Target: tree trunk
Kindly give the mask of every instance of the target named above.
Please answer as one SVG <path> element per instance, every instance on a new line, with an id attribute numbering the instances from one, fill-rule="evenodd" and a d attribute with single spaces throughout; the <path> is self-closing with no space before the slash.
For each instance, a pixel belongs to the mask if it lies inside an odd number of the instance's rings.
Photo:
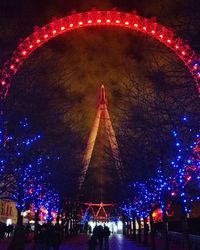
<path id="1" fill-rule="evenodd" d="M 147 246 L 148 244 L 148 231 L 147 218 L 144 218 L 144 245 Z"/>
<path id="2" fill-rule="evenodd" d="M 163 213 L 163 232 L 164 246 L 164 250 L 169 250 L 169 246 L 168 235 L 168 221 L 167 217 L 166 208 L 164 208 L 162 209 Z"/>
<path id="3" fill-rule="evenodd" d="M 37 235 L 39 230 L 39 210 L 35 210 L 35 226 L 34 231 L 35 235 Z"/>
<path id="4" fill-rule="evenodd" d="M 189 240 L 188 225 L 187 213 L 185 211 L 183 207 L 182 212 L 182 226 L 183 242 L 183 249 L 185 250 L 189 250 L 190 248 Z"/>
<path id="5" fill-rule="evenodd" d="M 152 215 L 152 211 L 150 214 L 150 220 L 151 234 L 151 248 L 152 250 L 156 250 L 155 239 L 155 232 L 153 219 Z"/>
<path id="6" fill-rule="evenodd" d="M 135 219 L 137 218 L 133 217 L 133 239 L 136 240 L 136 223 Z"/>
<path id="7" fill-rule="evenodd" d="M 23 218 L 21 214 L 22 212 L 22 210 L 18 208 L 17 211 L 17 224 L 18 226 L 22 226 L 23 224 Z"/>
<path id="8" fill-rule="evenodd" d="M 141 219 L 139 218 L 137 219 L 138 223 L 138 242 L 141 243 Z"/>

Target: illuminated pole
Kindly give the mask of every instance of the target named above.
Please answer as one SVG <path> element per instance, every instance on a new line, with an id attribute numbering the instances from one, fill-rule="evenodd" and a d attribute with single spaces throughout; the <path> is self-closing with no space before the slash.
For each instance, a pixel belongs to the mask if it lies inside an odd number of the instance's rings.
<path id="1" fill-rule="evenodd" d="M 80 192 L 86 176 L 87 171 L 89 166 L 95 143 L 101 119 L 104 119 L 105 121 L 106 132 L 108 136 L 112 152 L 113 158 L 115 162 L 115 166 L 118 173 L 118 176 L 122 186 L 124 182 L 124 173 L 123 168 L 121 162 L 118 145 L 113 127 L 111 121 L 107 107 L 107 102 L 104 85 L 102 85 L 100 91 L 98 107 L 97 113 L 90 133 L 84 155 L 82 163 L 83 169 L 81 173 L 81 175 L 79 179 L 79 192 Z"/>

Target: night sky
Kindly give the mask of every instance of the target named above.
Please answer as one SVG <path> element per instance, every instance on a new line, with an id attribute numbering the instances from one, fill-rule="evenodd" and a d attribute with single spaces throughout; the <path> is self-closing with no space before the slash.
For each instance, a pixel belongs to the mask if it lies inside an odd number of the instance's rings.
<path id="1" fill-rule="evenodd" d="M 81 167 L 81 161 L 88 136 L 97 108 L 99 88 L 103 82 L 105 86 L 109 102 L 109 109 L 121 148 L 122 156 L 129 180 L 142 177 L 141 164 L 149 169 L 148 176 L 152 172 L 157 158 L 155 157 L 150 161 L 144 157 L 147 148 L 157 146 L 155 141 L 145 142 L 147 137 L 143 136 L 141 141 L 136 138 L 136 127 L 142 124 L 144 131 L 148 131 L 148 123 L 142 123 L 141 114 L 148 114 L 146 107 L 142 109 L 133 102 L 127 102 L 128 93 L 125 86 L 131 84 L 136 89 L 134 82 L 141 83 L 138 98 L 148 94 L 149 89 L 156 95 L 162 92 L 164 99 L 168 96 L 187 96 L 187 106 L 183 106 L 183 98 L 178 99 L 175 106 L 169 100 L 165 108 L 174 112 L 177 117 L 189 113 L 196 117 L 190 123 L 199 128 L 198 120 L 199 110 L 197 95 L 193 80 L 180 60 L 169 50 L 152 39 L 131 31 L 108 27 L 99 27 L 72 31 L 50 41 L 36 51 L 24 64 L 17 74 L 10 90 L 6 105 L 7 113 L 7 119 L 13 123 L 25 116 L 29 117 L 34 129 L 44 134 L 46 143 L 54 150 L 61 154 L 61 166 L 55 170 L 55 177 L 53 181 L 60 193 L 67 198 L 73 197 L 76 192 L 78 175 Z M 0 61 L 1 65 L 17 46 L 19 42 L 34 31 L 34 27 L 47 24 L 56 18 L 66 16 L 74 11 L 81 12 L 94 8 L 103 10 L 116 8 L 123 11 L 136 11 L 142 16 L 151 18 L 156 16 L 158 22 L 174 29 L 179 36 L 187 40 L 196 51 L 200 51 L 199 8 L 197 1 L 168 0 L 112 1 L 84 1 L 44 0 L 40 1 L 24 0 L 0 0 L 0 46 L 1 54 Z M 104 139 L 105 136 L 101 130 L 85 185 L 83 199 L 87 201 L 92 199 L 98 202 L 101 192 L 105 201 L 114 201 L 120 198 L 116 191 L 119 189 L 117 175 L 113 175 L 114 167 L 107 153 L 108 146 Z M 128 148 L 124 149 L 127 138 L 124 138 L 122 128 L 126 128 L 127 124 L 133 124 L 129 128 L 133 143 L 127 143 Z M 135 123 L 130 122 L 130 116 L 126 121 L 125 112 L 132 113 Z M 96 193 L 89 193 L 90 187 L 95 187 Z M 150 125 L 154 128 L 160 123 L 156 121 Z M 130 75 L 134 75 L 134 81 L 130 81 Z M 109 186 L 110 193 L 106 192 Z"/>

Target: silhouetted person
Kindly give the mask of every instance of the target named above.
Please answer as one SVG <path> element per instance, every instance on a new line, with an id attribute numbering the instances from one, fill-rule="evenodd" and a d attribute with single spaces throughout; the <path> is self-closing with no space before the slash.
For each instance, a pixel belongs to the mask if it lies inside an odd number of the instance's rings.
<path id="1" fill-rule="evenodd" d="M 24 250 L 25 248 L 25 234 L 24 227 L 22 226 L 16 226 L 13 237 L 12 239 L 9 247 L 8 250 Z"/>
<path id="2" fill-rule="evenodd" d="M 2 239 L 3 241 L 5 234 L 6 230 L 6 226 L 5 223 L 0 222 L 0 243 Z"/>
<path id="3" fill-rule="evenodd" d="M 109 249 L 109 242 L 110 230 L 109 229 L 105 224 L 103 230 L 104 244 L 104 249 L 107 250 Z"/>
<path id="4" fill-rule="evenodd" d="M 88 244 L 89 250 L 95 250 L 97 245 L 97 238 L 93 235 L 92 235 L 88 242 Z"/>
<path id="5" fill-rule="evenodd" d="M 57 224 L 56 224 L 53 229 L 52 238 L 52 245 L 54 250 L 59 250 L 59 247 L 62 241 L 62 234 L 60 226 Z"/>
<path id="6" fill-rule="evenodd" d="M 102 250 L 103 248 L 103 239 L 104 235 L 103 232 L 103 228 L 100 224 L 97 228 L 97 236 L 99 243 L 99 249 Z"/>

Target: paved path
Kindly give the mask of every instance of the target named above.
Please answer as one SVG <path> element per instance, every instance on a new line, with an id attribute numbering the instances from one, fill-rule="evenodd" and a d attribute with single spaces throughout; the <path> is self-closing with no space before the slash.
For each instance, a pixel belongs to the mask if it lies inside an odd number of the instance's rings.
<path id="1" fill-rule="evenodd" d="M 115 235 L 110 237 L 110 250 L 144 250 L 148 249 L 135 244 L 134 242 L 126 238 L 122 235 Z M 87 250 L 87 243 L 88 239 L 86 235 L 77 235 L 79 236 L 74 236 L 74 237 L 65 241 L 60 248 L 60 250 Z M 99 250 L 98 246 L 95 250 Z"/>

